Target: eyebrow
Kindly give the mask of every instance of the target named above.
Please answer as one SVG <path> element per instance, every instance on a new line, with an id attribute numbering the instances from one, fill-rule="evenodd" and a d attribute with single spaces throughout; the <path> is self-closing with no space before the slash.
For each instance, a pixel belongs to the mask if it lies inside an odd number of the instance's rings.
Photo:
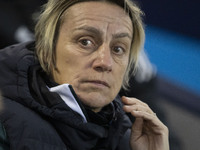
<path id="1" fill-rule="evenodd" d="M 74 30 L 85 30 L 89 32 L 93 33 L 97 35 L 103 35 L 103 32 L 102 32 L 96 28 L 94 27 L 86 26 L 82 26 L 84 27 L 77 28 Z M 112 37 L 116 39 L 121 38 L 123 38 L 128 37 L 131 41 L 132 39 L 132 38 L 129 33 L 116 33 L 118 34 L 113 34 Z"/>
<path id="2" fill-rule="evenodd" d="M 115 34 L 114 33 L 113 38 L 117 39 L 118 38 L 123 38 L 128 37 L 131 41 L 132 39 L 132 38 L 129 33 L 118 33 L 120 34 Z"/>
<path id="3" fill-rule="evenodd" d="M 97 29 L 93 27 L 88 26 L 84 26 L 82 27 L 74 29 L 77 30 L 84 30 L 98 35 L 102 35 L 104 33 L 102 32 Z"/>

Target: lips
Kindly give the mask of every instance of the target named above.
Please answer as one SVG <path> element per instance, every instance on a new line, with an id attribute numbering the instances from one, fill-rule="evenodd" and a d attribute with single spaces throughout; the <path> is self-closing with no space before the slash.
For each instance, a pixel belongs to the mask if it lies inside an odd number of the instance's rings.
<path id="1" fill-rule="evenodd" d="M 85 81 L 85 82 L 94 84 L 98 85 L 102 85 L 110 88 L 109 84 L 107 82 L 100 80 L 88 80 L 90 81 Z"/>

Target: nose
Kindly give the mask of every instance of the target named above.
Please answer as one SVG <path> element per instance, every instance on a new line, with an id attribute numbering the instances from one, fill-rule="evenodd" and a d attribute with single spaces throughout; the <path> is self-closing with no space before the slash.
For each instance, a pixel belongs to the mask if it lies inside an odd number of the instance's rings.
<path id="1" fill-rule="evenodd" d="M 109 46 L 105 45 L 101 45 L 96 52 L 98 52 L 94 55 L 96 55 L 95 59 L 93 63 L 93 67 L 96 71 L 101 72 L 108 72 L 112 71 L 113 61 L 113 60 Z"/>

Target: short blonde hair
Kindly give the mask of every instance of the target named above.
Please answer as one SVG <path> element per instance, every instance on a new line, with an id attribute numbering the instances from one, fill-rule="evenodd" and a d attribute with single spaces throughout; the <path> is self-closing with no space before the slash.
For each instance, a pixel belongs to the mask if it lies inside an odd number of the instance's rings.
<path id="1" fill-rule="evenodd" d="M 132 75 L 136 67 L 138 56 L 141 49 L 143 48 L 145 35 L 144 32 L 142 17 L 143 13 L 140 9 L 136 4 L 136 3 L 130 0 L 50 0 L 43 6 L 43 10 L 41 14 L 38 19 L 38 21 L 35 28 L 36 50 L 36 54 L 39 60 L 40 64 L 43 69 L 47 74 L 51 75 L 52 71 L 56 66 L 56 54 L 55 56 L 56 45 L 58 37 L 60 26 L 62 25 L 63 19 L 62 15 L 66 12 L 69 7 L 77 3 L 89 1 L 99 1 L 112 3 L 118 5 L 124 9 L 125 11 L 130 17 L 132 21 L 133 27 L 133 36 L 131 48 L 131 52 L 129 58 L 129 62 L 124 78 L 122 85 L 123 89 L 128 89 L 129 85 L 129 81 L 130 75 Z"/>

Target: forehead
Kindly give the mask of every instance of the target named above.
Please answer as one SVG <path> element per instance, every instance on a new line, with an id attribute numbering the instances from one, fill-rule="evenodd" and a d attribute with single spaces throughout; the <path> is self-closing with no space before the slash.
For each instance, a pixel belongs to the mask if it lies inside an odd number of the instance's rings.
<path id="1" fill-rule="evenodd" d="M 78 25 L 80 26 L 87 23 L 94 24 L 95 26 L 95 23 L 100 26 L 101 23 L 101 25 L 107 23 L 114 25 L 117 27 L 122 27 L 126 28 L 127 31 L 131 33 L 133 32 L 132 23 L 132 22 L 129 16 L 124 10 L 124 9 L 117 5 L 117 4 L 105 2 L 104 0 L 103 2 L 97 1 L 90 1 L 88 2 L 81 2 L 73 5 L 67 9 L 64 15 L 63 22 L 73 22 L 74 25 Z M 119 28 L 120 31 L 121 28 Z"/>

